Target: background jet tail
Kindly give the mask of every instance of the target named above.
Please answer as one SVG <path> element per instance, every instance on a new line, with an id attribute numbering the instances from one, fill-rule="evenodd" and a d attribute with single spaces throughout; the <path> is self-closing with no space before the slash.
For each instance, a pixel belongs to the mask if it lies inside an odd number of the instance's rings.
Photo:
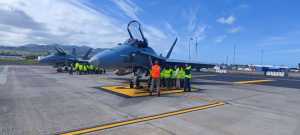
<path id="1" fill-rule="evenodd" d="M 74 47 L 72 50 L 72 55 L 76 57 L 77 56 L 76 51 L 76 49 Z"/>
<path id="2" fill-rule="evenodd" d="M 94 49 L 90 48 L 82 58 L 83 60 L 87 60 L 89 55 L 92 51 Z"/>
<path id="3" fill-rule="evenodd" d="M 56 47 L 55 48 L 56 50 L 59 54 L 64 55 L 66 54 L 64 50 L 62 48 Z"/>
<path id="4" fill-rule="evenodd" d="M 171 47 L 170 50 L 169 50 L 167 55 L 166 56 L 167 60 L 169 58 L 171 54 L 173 49 L 177 42 L 177 38 L 176 38 Z"/>

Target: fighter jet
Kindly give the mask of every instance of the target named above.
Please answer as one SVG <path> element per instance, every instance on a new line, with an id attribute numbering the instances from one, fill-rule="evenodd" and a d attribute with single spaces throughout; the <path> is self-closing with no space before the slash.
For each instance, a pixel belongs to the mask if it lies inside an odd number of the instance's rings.
<path id="1" fill-rule="evenodd" d="M 123 43 L 119 43 L 117 47 L 114 47 L 98 53 L 92 57 L 89 61 L 90 64 L 103 68 L 108 69 L 115 69 L 114 73 L 117 75 L 125 75 L 129 74 L 134 73 L 135 79 L 132 79 L 138 81 L 138 77 L 148 74 L 152 61 L 157 60 L 160 64 L 164 66 L 169 65 L 180 65 L 189 64 L 196 68 L 210 68 L 216 66 L 212 64 L 206 64 L 188 61 L 182 61 L 169 59 L 173 49 L 177 41 L 177 37 L 175 40 L 166 56 L 158 55 L 148 44 L 148 42 L 143 33 L 141 28 L 141 24 L 138 21 L 134 20 L 129 22 L 127 26 L 127 30 L 130 38 Z"/>
<path id="2" fill-rule="evenodd" d="M 88 63 L 88 57 L 91 52 L 92 52 L 92 48 L 88 50 L 84 56 L 80 58 L 78 58 L 76 54 L 76 50 L 77 49 L 73 48 L 72 54 L 68 54 L 61 48 L 56 47 L 56 53 L 54 53 L 44 57 L 38 59 L 39 63 L 47 64 L 52 65 L 59 68 L 60 67 L 69 66 L 73 63 L 78 62 L 84 63 Z"/>

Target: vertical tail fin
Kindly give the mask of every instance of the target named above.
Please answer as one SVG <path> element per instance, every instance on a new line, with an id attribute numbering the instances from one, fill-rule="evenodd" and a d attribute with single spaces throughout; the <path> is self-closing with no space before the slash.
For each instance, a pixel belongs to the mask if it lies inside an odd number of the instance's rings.
<path id="1" fill-rule="evenodd" d="M 64 50 L 63 49 L 59 47 L 55 47 L 55 49 L 59 54 L 64 55 L 66 54 Z"/>
<path id="2" fill-rule="evenodd" d="M 76 57 L 76 48 L 73 48 L 72 51 L 72 55 Z"/>
<path id="3" fill-rule="evenodd" d="M 166 58 L 169 58 L 171 54 L 173 49 L 177 42 L 177 38 L 176 38 L 171 47 L 167 55 L 166 54 Z"/>
<path id="4" fill-rule="evenodd" d="M 85 60 L 88 59 L 89 54 L 91 53 L 93 49 L 91 47 L 85 54 L 85 55 L 81 58 Z"/>

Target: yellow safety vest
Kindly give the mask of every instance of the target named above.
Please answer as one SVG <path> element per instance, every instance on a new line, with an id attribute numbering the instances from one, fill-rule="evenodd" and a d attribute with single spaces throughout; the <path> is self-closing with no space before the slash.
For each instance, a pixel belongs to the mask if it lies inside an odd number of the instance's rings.
<path id="1" fill-rule="evenodd" d="M 75 70 L 79 70 L 79 63 L 75 63 Z"/>
<path id="2" fill-rule="evenodd" d="M 83 65 L 83 71 L 87 71 L 87 65 Z"/>
<path id="3" fill-rule="evenodd" d="M 166 78 L 170 78 L 171 76 L 171 69 L 166 69 L 164 73 L 164 77 Z"/>
<path id="4" fill-rule="evenodd" d="M 78 67 L 79 67 L 79 71 L 82 71 L 83 69 L 83 65 L 79 64 Z"/>
<path id="5" fill-rule="evenodd" d="M 181 69 L 180 67 L 178 74 L 179 79 L 184 79 L 185 77 L 185 72 L 182 67 Z"/>
<path id="6" fill-rule="evenodd" d="M 164 78 L 164 71 L 166 70 L 162 70 L 160 73 L 160 78 Z"/>
<path id="7" fill-rule="evenodd" d="M 189 66 L 185 68 L 185 77 L 191 79 L 192 78 L 191 71 L 191 66 Z"/>
<path id="8" fill-rule="evenodd" d="M 177 79 L 180 79 L 180 74 L 179 73 L 180 69 L 177 67 L 175 71 L 175 74 L 174 74 Z"/>

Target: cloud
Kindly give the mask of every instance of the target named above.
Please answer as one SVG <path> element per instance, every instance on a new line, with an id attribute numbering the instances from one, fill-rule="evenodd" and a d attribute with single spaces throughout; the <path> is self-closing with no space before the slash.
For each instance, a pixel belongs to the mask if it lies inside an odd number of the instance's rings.
<path id="1" fill-rule="evenodd" d="M 190 9 L 189 9 L 183 12 L 183 16 L 186 17 L 187 21 L 187 28 L 188 32 L 190 32 L 194 31 L 197 25 L 197 20 L 198 8 L 192 8 Z"/>
<path id="2" fill-rule="evenodd" d="M 214 43 L 222 43 L 227 37 L 227 35 L 223 35 L 216 37 L 214 41 L 216 42 Z"/>
<path id="3" fill-rule="evenodd" d="M 142 11 L 142 8 L 141 8 L 136 4 L 130 0 L 112 0 L 112 2 L 118 6 L 126 15 L 132 19 L 137 20 L 143 25 L 143 27 L 145 35 L 148 39 L 149 43 L 156 45 L 163 44 L 168 37 L 166 33 L 165 35 L 165 32 L 156 27 L 155 26 L 144 23 L 139 17 L 138 14 L 139 11 Z"/>
<path id="4" fill-rule="evenodd" d="M 130 0 L 112 0 L 127 16 L 131 18 L 136 20 L 140 20 L 137 14 L 138 11 L 141 11 L 141 7 L 140 9 L 135 3 Z"/>
<path id="5" fill-rule="evenodd" d="M 236 18 L 235 17 L 231 15 L 232 16 L 226 17 L 228 18 L 224 17 L 221 17 L 217 19 L 217 23 L 218 22 L 222 24 L 226 24 L 230 25 L 234 23 L 236 20 Z"/>
<path id="6" fill-rule="evenodd" d="M 199 12 L 199 8 L 195 7 L 197 8 L 191 8 L 183 11 L 183 16 L 186 20 L 187 22 L 186 32 L 185 36 L 190 37 L 197 38 L 199 42 L 201 40 L 202 40 L 206 38 L 206 34 L 205 34 L 207 30 L 208 26 L 199 22 L 198 14 Z"/>
<path id="7" fill-rule="evenodd" d="M 45 29 L 43 25 L 43 24 L 36 22 L 28 15 L 24 12 L 20 10 L 15 9 L 17 10 L 12 9 L 8 10 L 0 9 L 0 24 L 15 27 L 26 29 L 38 30 L 42 30 Z"/>
<path id="8" fill-rule="evenodd" d="M 267 37 L 260 41 L 258 43 L 259 46 L 268 46 L 277 45 L 294 46 L 298 46 L 300 43 L 299 37 L 300 35 L 300 31 L 298 30 L 294 30 L 292 31 L 278 35 L 271 36 Z"/>
<path id="9" fill-rule="evenodd" d="M 198 39 L 200 42 L 200 40 L 204 40 L 206 38 L 206 34 L 205 33 L 208 27 L 205 25 L 198 25 L 194 32 L 193 33 L 192 37 L 194 37 Z"/>
<path id="10" fill-rule="evenodd" d="M 237 33 L 239 33 L 242 29 L 242 27 L 238 26 L 239 27 L 234 27 L 228 30 L 228 32 L 232 34 Z"/>
<path id="11" fill-rule="evenodd" d="M 171 36 L 179 36 L 177 32 L 170 23 L 166 22 L 165 25 L 166 29 L 171 33 Z"/>
<path id="12" fill-rule="evenodd" d="M 121 0 L 113 0 L 111 4 L 117 5 L 108 12 L 104 11 L 104 9 L 98 10 L 102 6 L 97 4 L 97 8 L 87 1 L 77 0 L 15 0 L 10 0 L 8 1 L 0 1 L 0 45 L 7 45 L 14 46 L 34 43 L 35 44 L 53 44 L 76 45 L 85 45 L 93 47 L 110 48 L 127 39 L 128 35 L 126 29 L 126 25 L 129 21 L 125 18 L 137 19 L 142 23 L 145 36 L 148 40 L 150 45 L 159 51 L 163 50 L 169 47 L 173 39 L 168 33 L 176 33 L 175 29 L 170 24 L 167 29 L 153 25 L 143 23 L 138 14 L 143 9 L 133 2 L 129 0 L 119 1 Z M 120 15 L 116 16 L 109 13 L 117 13 Z M 165 26 L 163 24 L 158 26 Z"/>
<path id="13" fill-rule="evenodd" d="M 149 36 L 148 37 L 163 39 L 167 38 L 166 34 L 158 29 L 152 26 L 149 26 L 149 25 L 145 27 L 145 34 Z"/>
<path id="14" fill-rule="evenodd" d="M 14 0 L 10 1 L 0 1 L 0 27 L 1 31 L 0 44 L 9 45 L 17 45 L 33 43 L 42 44 L 50 44 L 54 43 L 65 44 L 88 45 L 94 47 L 110 47 L 127 38 L 126 32 L 121 30 L 124 29 L 116 19 L 105 15 L 101 12 L 96 11 L 76 0 L 69 1 L 47 0 L 40 1 L 38 0 L 28 0 L 24 1 L 20 0 Z M 8 28 L 4 32 L 3 28 Z"/>

